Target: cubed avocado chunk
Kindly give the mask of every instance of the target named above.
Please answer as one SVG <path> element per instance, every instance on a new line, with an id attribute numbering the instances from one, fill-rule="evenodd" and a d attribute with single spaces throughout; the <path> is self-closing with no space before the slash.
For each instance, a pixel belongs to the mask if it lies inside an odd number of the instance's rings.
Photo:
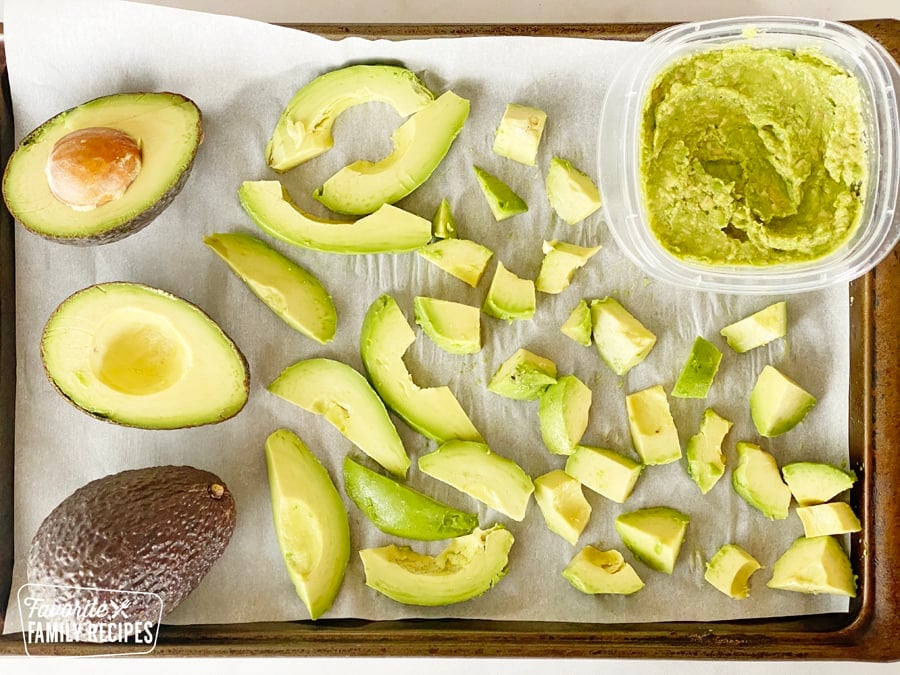
<path id="1" fill-rule="evenodd" d="M 591 513 L 591 506 L 584 496 L 581 483 L 561 470 L 553 470 L 534 479 L 535 500 L 541 511 L 548 528 L 574 546 L 588 523 Z"/>
<path id="2" fill-rule="evenodd" d="M 720 548 L 706 564 L 705 580 L 724 594 L 736 599 L 746 599 L 750 594 L 749 580 L 752 574 L 761 568 L 759 562 L 742 548 L 735 544 L 726 544 Z"/>
<path id="3" fill-rule="evenodd" d="M 592 546 L 586 546 L 575 555 L 561 574 L 576 589 L 586 594 L 611 594 L 630 595 L 643 588 L 644 584 L 631 565 L 625 561 L 621 553 L 615 550 L 602 551 Z"/>
<path id="4" fill-rule="evenodd" d="M 415 320 L 434 343 L 447 352 L 457 354 L 472 354 L 481 350 L 480 318 L 481 313 L 479 308 L 455 302 L 422 296 L 417 296 L 414 301 Z"/>
<path id="5" fill-rule="evenodd" d="M 524 200 L 507 185 L 495 176 L 475 165 L 474 170 L 477 181 L 496 221 L 501 221 L 527 211 L 528 207 Z"/>
<path id="6" fill-rule="evenodd" d="M 458 237 L 456 224 L 448 200 L 443 198 L 432 219 L 433 235 L 439 239 L 449 239 Z"/>
<path id="7" fill-rule="evenodd" d="M 736 446 L 738 463 L 732 474 L 732 481 L 734 489 L 747 503 L 760 511 L 771 520 L 787 519 L 791 498 L 791 491 L 782 480 L 775 458 L 757 445 L 747 442 L 738 442 Z"/>
<path id="8" fill-rule="evenodd" d="M 585 300 L 581 300 L 573 309 L 569 316 L 559 330 L 565 335 L 576 342 L 584 346 L 590 346 L 591 342 L 592 325 L 591 312 L 590 308 Z"/>
<path id="9" fill-rule="evenodd" d="M 678 434 L 665 392 L 661 385 L 654 386 L 626 396 L 626 407 L 632 439 L 635 449 L 645 465 L 654 465 L 665 464 L 679 460 L 683 456 Z"/>
<path id="10" fill-rule="evenodd" d="M 446 238 L 429 244 L 420 248 L 417 252 L 420 256 L 443 270 L 474 288 L 478 285 L 493 254 L 491 250 L 471 240 Z"/>
<path id="11" fill-rule="evenodd" d="M 857 479 L 853 471 L 846 471 L 834 466 L 825 463 L 811 462 L 795 462 L 782 466 L 782 475 L 799 506 L 808 506 L 827 502 L 842 492 L 851 488 Z"/>
<path id="12" fill-rule="evenodd" d="M 760 374 L 751 392 L 750 399 L 751 416 L 758 433 L 765 437 L 775 437 L 792 429 L 803 420 L 816 404 L 816 399 L 796 383 L 772 366 L 766 365 Z"/>
<path id="13" fill-rule="evenodd" d="M 534 282 L 529 279 L 522 279 L 504 267 L 502 263 L 499 263 L 484 301 L 482 309 L 487 314 L 496 318 L 509 321 L 518 320 L 529 320 L 534 316 L 536 305 L 535 289 Z"/>
<path id="14" fill-rule="evenodd" d="M 656 336 L 647 329 L 614 298 L 608 297 L 601 300 L 596 300 L 591 303 L 591 309 L 593 329 L 593 338 L 597 349 L 604 362 L 618 375 L 623 376 L 632 368 L 644 360 L 656 343 Z"/>
<path id="15" fill-rule="evenodd" d="M 556 365 L 550 360 L 524 349 L 519 349 L 503 362 L 495 372 L 487 386 L 488 390 L 504 397 L 519 400 L 533 400 L 539 398 L 547 388 L 557 382 L 556 373 Z"/>
<path id="16" fill-rule="evenodd" d="M 834 502 L 828 503 L 797 507 L 796 512 L 804 526 L 804 533 L 806 537 L 813 537 L 825 535 L 834 535 L 857 532 L 861 530 L 861 523 L 850 505 L 845 502 Z"/>
<path id="17" fill-rule="evenodd" d="M 643 469 L 643 465 L 622 454 L 607 449 L 589 446 L 578 445 L 566 461 L 565 472 L 593 491 L 617 503 L 624 503 L 631 494 Z"/>
<path id="18" fill-rule="evenodd" d="M 554 210 L 566 223 L 573 225 L 585 219 L 599 209 L 602 204 L 600 194 L 596 186 L 587 175 L 578 169 L 568 160 L 555 156 L 551 161 L 545 184 L 546 192 L 551 206 Z"/>
<path id="19" fill-rule="evenodd" d="M 787 331 L 787 322 L 786 303 L 782 301 L 771 305 L 743 319 L 721 329 L 720 334 L 725 337 L 728 344 L 735 352 L 742 353 L 766 344 L 778 338 L 785 336 Z"/>
<path id="20" fill-rule="evenodd" d="M 567 375 L 558 378 L 556 382 L 547 388 L 540 397 L 539 411 L 540 429 L 544 444 L 551 453 L 566 455 L 571 454 L 580 441 L 587 427 L 592 396 L 591 390 L 574 375 Z"/>
<path id="21" fill-rule="evenodd" d="M 583 247 L 564 242 L 553 240 L 543 242 L 542 249 L 545 255 L 535 284 L 538 291 L 550 294 L 560 293 L 570 286 L 574 272 L 585 265 L 591 257 L 600 250 L 601 246 L 589 247 Z"/>
<path id="22" fill-rule="evenodd" d="M 774 564 L 772 577 L 767 584 L 769 588 L 812 594 L 832 594 L 852 597 L 856 597 L 856 577 L 853 573 L 850 560 L 838 541 L 833 536 L 819 536 L 814 538 L 801 537 L 795 540 L 791 546 Z"/>
<path id="23" fill-rule="evenodd" d="M 615 528 L 623 542 L 636 558 L 654 570 L 668 574 L 672 573 L 682 545 L 690 519 L 687 515 L 669 507 L 651 507 L 619 515 L 615 521 Z"/>
<path id="24" fill-rule="evenodd" d="M 499 155 L 513 160 L 523 164 L 533 166 L 535 162 L 538 148 L 544 128 L 547 116 L 545 112 L 533 107 L 511 103 L 507 105 L 496 132 L 493 145 L 493 152 Z"/>
<path id="25" fill-rule="evenodd" d="M 672 391 L 672 396 L 679 398 L 706 398 L 718 370 L 722 354 L 716 346 L 701 337 L 697 337 L 693 344 L 691 352 L 678 378 Z"/>
<path id="26" fill-rule="evenodd" d="M 691 478 L 698 486 L 703 494 L 708 493 L 715 485 L 724 473 L 725 463 L 725 457 L 721 447 L 724 438 L 732 427 L 733 423 L 717 414 L 713 409 L 706 409 L 698 433 L 689 439 L 685 452 L 688 473 Z"/>

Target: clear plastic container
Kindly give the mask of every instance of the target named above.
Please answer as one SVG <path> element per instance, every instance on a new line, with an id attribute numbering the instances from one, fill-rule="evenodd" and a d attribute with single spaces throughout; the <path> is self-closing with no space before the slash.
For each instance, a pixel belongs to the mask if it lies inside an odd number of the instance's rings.
<path id="1" fill-rule="evenodd" d="M 650 37 L 633 66 L 622 69 L 611 83 L 602 108 L 599 137 L 599 179 L 607 223 L 620 249 L 647 275 L 668 283 L 711 292 L 754 294 L 787 293 L 813 290 L 849 281 L 866 273 L 886 256 L 900 240 L 900 204 L 897 199 L 900 182 L 900 68 L 883 47 L 861 31 L 844 24 L 820 20 L 788 17 L 746 17 L 673 26 Z M 809 262 L 763 266 L 705 265 L 676 258 L 659 243 L 649 227 L 640 181 L 640 128 L 645 99 L 658 74 L 674 61 L 691 53 L 738 44 L 764 48 L 812 48 L 841 65 L 858 79 L 862 92 L 863 112 L 867 129 L 868 185 L 861 219 L 854 235 L 842 246 L 825 257 Z"/>

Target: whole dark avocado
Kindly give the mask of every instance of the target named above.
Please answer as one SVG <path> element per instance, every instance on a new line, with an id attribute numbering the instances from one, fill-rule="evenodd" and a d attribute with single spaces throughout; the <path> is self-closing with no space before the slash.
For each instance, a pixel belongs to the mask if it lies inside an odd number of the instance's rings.
<path id="1" fill-rule="evenodd" d="M 162 616 L 167 615 L 195 589 L 226 549 L 234 530 L 236 513 L 233 496 L 223 481 L 213 473 L 188 466 L 159 466 L 120 472 L 92 481 L 77 490 L 63 501 L 45 518 L 33 538 L 27 560 L 28 583 L 54 586 L 32 587 L 32 594 L 56 606 L 90 603 L 91 594 L 82 588 L 94 588 L 157 593 L 163 602 Z M 161 619 L 158 601 L 149 596 L 134 595 L 128 611 L 128 621 L 157 623 Z M 87 616 L 81 621 L 89 623 L 109 622 L 109 618 Z M 88 631 L 86 641 L 104 641 L 91 638 Z"/>

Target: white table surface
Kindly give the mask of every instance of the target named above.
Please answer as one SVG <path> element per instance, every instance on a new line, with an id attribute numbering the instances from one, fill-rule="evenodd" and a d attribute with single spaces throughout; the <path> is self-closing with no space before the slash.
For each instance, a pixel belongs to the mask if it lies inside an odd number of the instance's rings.
<path id="1" fill-rule="evenodd" d="M 358 0 L 140 0 L 147 3 L 231 15 L 278 23 L 565 23 L 698 20 L 741 15 L 793 15 L 840 20 L 875 18 L 900 18 L 900 0 L 576 0 L 460 0 L 432 2 L 417 0 L 380 0 L 371 3 Z M 64 671 L 69 675 L 120 673 L 124 666 L 130 675 L 165 672 L 217 675 L 242 673 L 338 675 L 350 671 L 373 675 L 456 675 L 461 669 L 474 673 L 530 675 L 584 675 L 590 673 L 627 673 L 631 675 L 711 675 L 723 672 L 772 675 L 900 675 L 900 663 L 872 664 L 829 662 L 778 663 L 702 661 L 664 661 L 500 659 L 374 659 L 313 658 L 305 659 L 129 659 L 126 665 L 119 659 L 30 659 L 26 657 L 0 657 L 0 672 L 26 675 Z M 4 3 L 0 0 L 0 18 Z"/>

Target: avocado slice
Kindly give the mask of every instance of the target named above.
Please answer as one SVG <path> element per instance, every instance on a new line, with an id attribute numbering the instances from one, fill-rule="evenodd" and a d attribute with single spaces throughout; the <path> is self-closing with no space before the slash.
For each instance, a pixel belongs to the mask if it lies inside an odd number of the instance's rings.
<path id="1" fill-rule="evenodd" d="M 828 464 L 813 462 L 795 462 L 787 464 L 782 467 L 782 475 L 797 502 L 801 506 L 807 506 L 827 502 L 842 492 L 851 488 L 857 480 L 856 474 L 852 471 L 846 471 Z"/>
<path id="2" fill-rule="evenodd" d="M 478 166 L 473 167 L 478 183 L 496 221 L 501 221 L 521 213 L 527 212 L 528 208 L 524 200 L 507 185 L 493 175 Z"/>
<path id="3" fill-rule="evenodd" d="M 698 335 L 693 344 L 691 352 L 677 379 L 672 391 L 672 396 L 678 398 L 706 398 L 718 370 L 722 355 L 717 347 Z"/>
<path id="4" fill-rule="evenodd" d="M 369 308 L 363 321 L 360 342 L 361 357 L 369 379 L 381 398 L 395 412 L 414 430 L 438 442 L 454 439 L 481 440 L 480 435 L 448 386 L 421 388 L 415 384 L 403 360 L 403 356 L 415 339 L 415 334 L 396 302 L 390 295 L 385 294 L 375 300 Z"/>
<path id="5" fill-rule="evenodd" d="M 766 365 L 761 372 L 750 394 L 750 404 L 751 416 L 758 433 L 765 437 L 775 437 L 792 429 L 803 420 L 816 404 L 816 399 L 791 379 L 770 365 Z"/>
<path id="6" fill-rule="evenodd" d="M 615 528 L 627 548 L 642 562 L 657 571 L 672 575 L 690 519 L 687 515 L 669 507 L 652 507 L 619 515 L 615 521 Z"/>
<path id="7" fill-rule="evenodd" d="M 116 94 L 91 100 L 55 116 L 27 135 L 9 159 L 3 178 L 3 195 L 10 213 L 28 230 L 54 241 L 73 244 L 101 244 L 116 241 L 145 227 L 167 207 L 184 186 L 203 136 L 200 111 L 194 102 L 179 94 L 164 92 Z"/>
<path id="8" fill-rule="evenodd" d="M 762 346 L 778 338 L 786 336 L 787 330 L 787 319 L 786 302 L 782 301 L 773 304 L 743 319 L 721 329 L 720 334 L 725 337 L 729 346 L 737 353 L 744 353 L 757 347 Z"/>
<path id="9" fill-rule="evenodd" d="M 423 606 L 442 606 L 466 601 L 481 595 L 496 585 L 506 575 L 509 552 L 514 542 L 513 534 L 498 524 L 486 530 L 477 529 L 470 534 L 453 539 L 443 551 L 433 557 L 417 553 L 408 547 L 392 545 L 360 550 L 367 586 L 400 603 Z"/>
<path id="10" fill-rule="evenodd" d="M 665 464 L 679 460 L 683 456 L 678 434 L 665 392 L 661 385 L 655 386 L 627 395 L 626 400 L 627 415 L 632 439 L 635 449 L 645 465 L 656 465 Z"/>
<path id="11" fill-rule="evenodd" d="M 773 456 L 756 445 L 748 442 L 737 442 L 736 447 L 738 458 L 738 464 L 732 473 L 732 481 L 735 491 L 749 504 L 760 511 L 771 520 L 787 519 L 791 500 L 791 491 L 783 481 L 776 462 Z"/>
<path id="12" fill-rule="evenodd" d="M 609 594 L 630 595 L 644 587 L 644 583 L 630 564 L 624 561 L 622 554 L 615 550 L 602 551 L 592 546 L 586 546 L 573 557 L 561 575 L 576 589 L 586 594 Z"/>
<path id="13" fill-rule="evenodd" d="M 324 344 L 331 341 L 336 329 L 336 312 L 331 296 L 316 277 L 260 240 L 245 234 L 237 233 L 217 233 L 204 237 L 204 243 L 217 254 L 250 289 L 259 298 L 288 325 L 319 343 Z"/>
<path id="14" fill-rule="evenodd" d="M 456 224 L 448 200 L 443 198 L 432 219 L 433 236 L 438 239 L 452 239 L 458 237 Z"/>
<path id="15" fill-rule="evenodd" d="M 574 546 L 589 521 L 592 508 L 583 493 L 581 483 L 561 470 L 553 470 L 534 479 L 534 495 L 548 528 Z"/>
<path id="16" fill-rule="evenodd" d="M 350 555 L 350 530 L 345 506 L 328 472 L 300 438 L 288 430 L 279 428 L 266 439 L 265 450 L 276 536 L 288 573 L 298 595 L 307 607 L 311 619 L 316 620 L 331 607 L 341 587 Z"/>
<path id="17" fill-rule="evenodd" d="M 375 102 L 388 103 L 403 118 L 418 111 L 433 101 L 433 95 L 412 71 L 402 67 L 378 64 L 360 64 L 324 73 L 299 89 L 284 108 L 265 150 L 267 164 L 277 171 L 284 172 L 325 152 L 333 146 L 332 128 L 337 117 L 348 108 L 362 103 Z"/>
<path id="18" fill-rule="evenodd" d="M 534 166 L 537 152 L 544 128 L 547 116 L 545 112 L 536 108 L 519 104 L 509 103 L 506 108 L 496 131 L 492 151 L 499 155 L 529 166 Z"/>
<path id="19" fill-rule="evenodd" d="M 733 425 L 731 421 L 721 417 L 711 408 L 705 410 L 698 433 L 689 439 L 685 452 L 688 473 L 691 478 L 698 486 L 703 494 L 707 494 L 724 474 L 725 458 L 721 448 L 722 442 Z"/>
<path id="20" fill-rule="evenodd" d="M 545 183 L 546 192 L 551 206 L 560 218 L 570 225 L 574 225 L 588 217 L 600 208 L 602 204 L 598 188 L 587 175 L 578 169 L 568 160 L 559 157 L 555 157 L 551 160 Z"/>
<path id="21" fill-rule="evenodd" d="M 592 391 L 574 375 L 567 375 L 559 378 L 544 391 L 540 398 L 539 411 L 540 430 L 544 444 L 552 454 L 572 455 L 587 428 L 592 397 Z"/>
<path id="22" fill-rule="evenodd" d="M 534 485 L 527 473 L 514 461 L 496 454 L 483 442 L 452 440 L 444 443 L 435 451 L 419 457 L 418 466 L 422 472 L 459 490 L 517 521 L 524 519 Z"/>
<path id="23" fill-rule="evenodd" d="M 502 263 L 498 263 L 494 276 L 485 298 L 482 309 L 487 315 L 510 322 L 517 320 L 530 320 L 534 315 L 536 307 L 535 287 L 534 282 L 529 279 L 523 279 L 506 269 Z"/>
<path id="24" fill-rule="evenodd" d="M 77 292 L 61 303 L 48 320 L 41 341 L 41 354 L 46 372 L 52 384 L 66 399 L 91 416 L 121 425 L 153 429 L 171 429 L 217 423 L 236 415 L 246 403 L 249 391 L 249 374 L 247 364 L 239 349 L 217 324 L 198 307 L 165 291 L 136 283 L 115 282 L 95 285 Z"/>
<path id="25" fill-rule="evenodd" d="M 487 386 L 488 390 L 504 397 L 517 400 L 533 400 L 539 398 L 549 386 L 556 383 L 556 365 L 550 360 L 524 349 L 518 349 L 498 367 Z"/>
<path id="26" fill-rule="evenodd" d="M 622 454 L 607 449 L 589 446 L 578 445 L 566 461 L 565 472 L 593 491 L 617 503 L 624 503 L 631 494 L 643 469 L 643 465 Z"/>
<path id="27" fill-rule="evenodd" d="M 753 573 L 761 568 L 759 562 L 742 548 L 735 544 L 726 544 L 721 547 L 706 564 L 705 580 L 724 594 L 736 599 L 746 599 L 750 594 L 749 580 Z"/>
<path id="28" fill-rule="evenodd" d="M 558 294 L 570 286 L 574 272 L 585 265 L 600 249 L 600 245 L 593 247 L 583 247 L 568 243 L 555 240 L 543 241 L 542 250 L 545 255 L 535 284 L 537 290 L 549 294 Z"/>
<path id="29" fill-rule="evenodd" d="M 459 354 L 471 354 L 481 351 L 480 308 L 455 302 L 422 296 L 417 296 L 414 300 L 415 319 L 429 338 L 442 349 L 450 353 Z"/>
<path id="30" fill-rule="evenodd" d="M 833 536 L 819 536 L 814 538 L 801 537 L 795 540 L 790 547 L 774 564 L 772 577 L 766 585 L 771 588 L 804 593 L 818 594 L 822 593 L 856 597 L 856 577 L 853 573 L 850 560 L 838 541 Z"/>
<path id="31" fill-rule="evenodd" d="M 813 537 L 825 535 L 835 535 L 862 531 L 861 523 L 850 505 L 845 502 L 834 502 L 809 506 L 797 507 L 796 512 L 804 527 L 804 533 L 806 537 Z"/>
<path id="32" fill-rule="evenodd" d="M 431 240 L 431 225 L 429 221 L 402 209 L 386 204 L 375 212 L 354 222 L 336 221 L 318 218 L 302 211 L 294 204 L 286 190 L 279 181 L 244 181 L 239 189 L 239 199 L 244 210 L 262 230 L 274 237 L 293 245 L 323 252 L 347 254 L 399 253 L 416 250 Z"/>
<path id="33" fill-rule="evenodd" d="M 582 299 L 573 309 L 569 316 L 560 328 L 560 332 L 576 342 L 584 346 L 590 346 L 591 342 L 592 326 L 591 310 L 586 301 Z"/>
<path id="34" fill-rule="evenodd" d="M 448 238 L 431 243 L 421 248 L 417 252 L 423 258 L 474 288 L 478 285 L 490 260 L 493 256 L 493 252 L 482 245 L 470 240 Z"/>
<path id="35" fill-rule="evenodd" d="M 350 441 L 391 473 L 405 477 L 410 461 L 395 427 L 382 402 L 364 377 L 349 365 L 329 358 L 314 358 L 300 361 L 286 368 L 267 388 L 271 393 L 314 414 L 323 416 Z"/>
<path id="36" fill-rule="evenodd" d="M 343 168 L 326 180 L 322 187 L 313 192 L 313 197 L 333 211 L 346 214 L 361 215 L 373 213 L 385 204 L 392 204 L 411 193 L 427 180 L 449 151 L 452 143 L 462 129 L 469 112 L 469 101 L 449 90 L 411 116 L 392 134 L 393 152 L 377 162 L 359 160 Z"/>
<path id="37" fill-rule="evenodd" d="M 373 524 L 385 533 L 416 540 L 442 540 L 471 533 L 478 525 L 477 515 L 457 510 L 365 467 L 347 456 L 343 465 L 344 487 L 347 494 Z"/>
<path id="38" fill-rule="evenodd" d="M 632 368 L 644 360 L 656 343 L 656 336 L 646 328 L 616 300 L 610 296 L 602 299 L 592 301 L 591 310 L 593 329 L 593 338 L 598 352 L 605 363 L 618 375 L 623 376 Z"/>

